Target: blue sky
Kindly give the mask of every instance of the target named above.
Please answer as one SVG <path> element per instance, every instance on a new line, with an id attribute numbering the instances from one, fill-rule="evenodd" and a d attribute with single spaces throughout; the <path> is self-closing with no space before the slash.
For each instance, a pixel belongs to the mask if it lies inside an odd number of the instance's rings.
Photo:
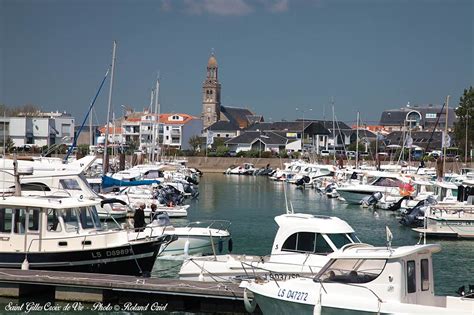
<path id="1" fill-rule="evenodd" d="M 219 65 L 223 105 L 247 107 L 273 121 L 304 116 L 308 118 L 331 118 L 330 99 L 334 98 L 336 117 L 346 121 L 354 121 L 357 111 L 361 111 L 361 119 L 367 122 L 377 122 L 383 109 L 402 107 L 406 104 L 441 104 L 447 95 L 451 94 L 451 105 L 456 105 L 464 88 L 474 84 L 474 42 L 473 1 L 468 0 L 174 0 L 0 0 L 0 102 L 11 106 L 37 104 L 48 110 L 67 110 L 81 120 L 111 60 L 112 40 L 118 40 L 117 63 L 113 98 L 114 110 L 118 117 L 123 113 L 120 105 L 131 105 L 139 111 L 149 104 L 150 91 L 159 70 L 161 77 L 160 104 L 165 112 L 182 112 L 199 115 L 201 111 L 201 86 L 209 53 L 214 49 Z M 97 100 L 95 122 L 105 123 L 108 84 Z M 305 108 L 307 113 L 297 112 L 296 108 Z"/>

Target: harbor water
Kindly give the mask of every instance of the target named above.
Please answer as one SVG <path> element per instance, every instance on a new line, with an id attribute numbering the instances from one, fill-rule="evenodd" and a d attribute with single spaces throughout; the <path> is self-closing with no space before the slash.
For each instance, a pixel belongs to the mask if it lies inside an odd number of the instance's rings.
<path id="1" fill-rule="evenodd" d="M 386 225 L 390 228 L 393 235 L 392 246 L 411 245 L 420 242 L 420 236 L 410 229 L 399 224 L 396 214 L 388 211 L 368 209 L 346 204 L 338 200 L 328 198 L 314 189 L 297 189 L 294 185 L 271 181 L 267 177 L 212 174 L 205 174 L 201 179 L 199 187 L 200 195 L 198 200 L 192 200 L 187 219 L 173 220 L 175 225 L 183 225 L 190 221 L 209 220 L 230 220 L 233 243 L 233 253 L 257 255 L 266 255 L 270 253 L 277 226 L 273 218 L 286 212 L 285 201 L 285 187 L 288 201 L 293 205 L 294 211 L 318 215 L 336 216 L 346 221 L 351 225 L 362 242 L 380 246 L 386 246 Z M 442 245 L 442 251 L 434 256 L 435 294 L 440 295 L 456 295 L 455 291 L 462 285 L 474 284 L 474 253 L 472 241 L 458 240 L 427 239 L 427 243 L 438 243 Z M 155 265 L 152 276 L 177 277 L 180 261 L 166 261 L 159 259 Z"/>

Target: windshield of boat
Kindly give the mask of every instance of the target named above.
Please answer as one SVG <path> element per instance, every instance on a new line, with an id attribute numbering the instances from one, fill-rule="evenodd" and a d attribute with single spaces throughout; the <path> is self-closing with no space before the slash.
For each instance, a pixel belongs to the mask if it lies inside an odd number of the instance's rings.
<path id="1" fill-rule="evenodd" d="M 360 242 L 354 234 L 349 235 L 344 233 L 334 234 L 324 234 L 309 232 L 297 232 L 288 237 L 285 241 L 282 247 L 282 251 L 298 252 L 303 253 L 313 253 L 321 255 L 326 255 L 332 253 L 336 249 L 338 249 L 349 243 Z"/>
<path id="2" fill-rule="evenodd" d="M 345 245 L 351 243 L 360 243 L 360 241 L 355 234 L 356 233 L 351 233 L 350 235 L 346 234 L 342 234 L 341 233 L 337 234 L 326 234 L 335 246 L 339 249 Z"/>
<path id="3" fill-rule="evenodd" d="M 390 187 L 399 187 L 402 183 L 399 179 L 387 177 L 380 177 L 373 181 L 371 185 L 377 186 Z"/>
<path id="4" fill-rule="evenodd" d="M 62 188 L 66 190 L 81 190 L 81 188 L 77 180 L 70 178 L 66 179 L 60 179 L 59 182 Z"/>
<path id="5" fill-rule="evenodd" d="M 101 228 L 100 221 L 97 212 L 93 207 L 81 207 L 77 210 L 79 210 L 79 214 L 81 225 L 83 229 L 100 228 Z"/>
<path id="6" fill-rule="evenodd" d="M 316 277 L 315 280 L 325 282 L 350 283 L 367 283 L 372 281 L 380 275 L 384 269 L 387 261 L 386 259 L 335 259 L 325 266 Z"/>

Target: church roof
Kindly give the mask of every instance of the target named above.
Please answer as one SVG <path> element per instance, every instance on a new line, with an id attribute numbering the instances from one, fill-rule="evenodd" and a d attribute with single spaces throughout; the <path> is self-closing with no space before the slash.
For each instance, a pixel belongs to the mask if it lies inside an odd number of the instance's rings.
<path id="1" fill-rule="evenodd" d="M 239 126 L 238 126 L 233 123 L 229 121 L 218 121 L 208 127 L 207 130 L 216 131 L 235 131 L 240 129 Z"/>
<path id="2" fill-rule="evenodd" d="M 249 109 L 233 107 L 225 106 L 221 106 L 221 114 L 224 114 L 230 122 L 236 125 L 240 128 L 244 128 L 248 127 L 250 123 L 249 118 L 254 116 L 254 112 L 253 114 Z"/>
<path id="3" fill-rule="evenodd" d="M 326 135 L 330 134 L 329 130 L 323 126 L 320 122 L 306 121 L 289 121 L 291 122 L 284 121 L 279 122 L 267 123 L 263 122 L 255 124 L 249 127 L 248 130 L 273 131 L 280 132 L 284 132 L 288 131 L 293 132 L 302 132 L 303 128 L 305 133 L 317 134 L 322 135 Z"/>

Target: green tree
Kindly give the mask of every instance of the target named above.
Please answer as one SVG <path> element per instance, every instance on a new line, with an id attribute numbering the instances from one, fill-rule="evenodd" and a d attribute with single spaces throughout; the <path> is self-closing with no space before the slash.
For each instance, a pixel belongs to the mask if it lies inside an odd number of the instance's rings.
<path id="1" fill-rule="evenodd" d="M 466 143 L 467 145 L 467 153 L 473 148 L 474 131 L 474 89 L 471 85 L 469 89 L 465 89 L 463 95 L 460 99 L 459 105 L 455 111 L 458 119 L 454 126 L 454 132 L 456 140 L 457 145 L 462 153 L 465 153 Z M 466 135 L 466 126 L 467 128 L 467 138 Z"/>
<path id="2" fill-rule="evenodd" d="M 202 142 L 200 137 L 196 135 L 194 136 L 193 136 L 189 139 L 188 143 L 191 148 L 192 152 L 196 152 L 201 145 Z"/>
<path id="3" fill-rule="evenodd" d="M 229 148 L 225 146 L 218 146 L 216 149 L 216 156 L 219 157 L 224 157 L 229 155 Z"/>
<path id="4" fill-rule="evenodd" d="M 12 152 L 14 148 L 14 143 L 13 141 L 9 136 L 5 142 L 5 151 L 6 153 L 10 153 Z"/>
<path id="5" fill-rule="evenodd" d="M 225 146 L 225 139 L 223 138 L 216 137 L 215 136 L 214 141 L 212 145 L 212 149 L 214 150 L 218 148 L 217 147 L 221 146 Z"/>

